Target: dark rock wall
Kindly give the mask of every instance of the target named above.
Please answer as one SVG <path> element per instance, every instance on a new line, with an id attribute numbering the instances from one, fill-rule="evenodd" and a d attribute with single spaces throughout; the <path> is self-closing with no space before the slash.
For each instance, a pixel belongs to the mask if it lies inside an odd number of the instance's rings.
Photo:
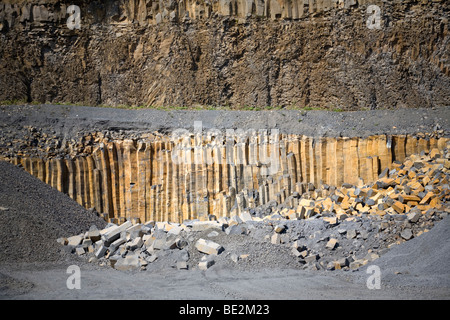
<path id="1" fill-rule="evenodd" d="M 0 1 L 0 101 L 10 100 L 99 105 L 133 105 L 178 106 L 207 105 L 241 108 L 275 106 L 287 106 L 353 110 L 382 108 L 450 106 L 450 43 L 448 18 L 450 6 L 448 1 L 407 0 L 399 1 L 360 0 L 232 1 L 146 1 L 142 0 L 108 1 L 48 1 Z M 71 4 L 80 7 L 80 28 L 69 29 L 67 22 L 70 18 L 67 9 Z"/>

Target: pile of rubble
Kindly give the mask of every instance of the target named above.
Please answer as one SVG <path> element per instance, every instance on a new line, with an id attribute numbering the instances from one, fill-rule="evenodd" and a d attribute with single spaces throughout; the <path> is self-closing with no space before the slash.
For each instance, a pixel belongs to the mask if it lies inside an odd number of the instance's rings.
<path id="1" fill-rule="evenodd" d="M 154 222 L 140 223 L 136 218 L 119 225 L 110 223 L 105 229 L 99 230 L 93 227 L 85 233 L 57 240 L 69 251 L 88 258 L 90 262 L 94 262 L 121 270 L 147 270 L 156 261 L 165 259 L 170 267 L 181 269 L 207 269 L 214 265 L 253 269 L 258 265 L 331 270 L 340 269 L 349 270 L 356 269 L 376 259 L 392 246 L 419 236 L 428 231 L 439 221 L 448 215 L 450 195 L 449 184 L 450 152 L 434 149 L 430 152 L 411 156 L 402 163 L 393 163 L 393 168 L 384 170 L 377 181 L 368 185 L 356 186 L 345 184 L 340 188 L 326 186 L 304 194 L 297 209 L 276 210 L 264 217 L 256 217 L 246 210 L 233 217 L 224 217 L 207 221 L 190 220 L 182 223 Z"/>

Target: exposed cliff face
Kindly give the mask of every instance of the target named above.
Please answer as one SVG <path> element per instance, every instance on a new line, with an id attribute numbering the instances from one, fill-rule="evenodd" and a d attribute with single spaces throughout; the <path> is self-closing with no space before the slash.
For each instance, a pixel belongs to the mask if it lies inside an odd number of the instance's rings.
<path id="1" fill-rule="evenodd" d="M 384 170 L 398 168 L 407 156 L 450 148 L 449 129 L 450 107 L 417 110 L 373 111 L 344 113 L 284 111 L 265 112 L 209 111 L 195 112 L 187 111 L 133 110 L 45 105 L 41 106 L 6 106 L 0 108 L 0 159 L 21 165 L 31 174 L 69 196 L 88 209 L 94 207 L 111 218 L 165 221 L 181 221 L 194 218 L 208 219 L 210 215 L 230 217 L 248 210 L 263 214 L 268 206 L 296 208 L 301 195 L 317 188 L 339 187 L 345 184 L 366 185 L 375 181 Z M 355 135 L 340 137 L 341 129 L 359 121 L 365 128 L 352 127 Z M 331 124 L 330 132 L 311 131 L 310 123 L 319 127 L 323 124 Z M 188 122 L 200 118 L 200 112 L 204 121 L 200 126 Z M 448 160 L 443 159 L 442 165 L 448 166 Z M 281 121 L 287 124 L 276 129 Z M 418 132 L 423 123 L 425 132 Z M 364 132 L 374 132 L 368 137 Z"/>
<path id="2" fill-rule="evenodd" d="M 0 100 L 16 100 L 83 103 L 89 104 L 181 106 L 200 105 L 261 106 L 288 106 L 357 109 L 443 106 L 450 104 L 449 3 L 445 1 L 314 0 L 278 1 L 270 0 L 224 1 L 64 1 L 48 0 L 44 1 L 1 1 L 0 9 Z M 69 30 L 67 9 L 71 4 L 80 7 L 80 29 Z M 367 8 L 373 4 L 380 8 L 380 20 L 376 21 L 376 12 Z"/>

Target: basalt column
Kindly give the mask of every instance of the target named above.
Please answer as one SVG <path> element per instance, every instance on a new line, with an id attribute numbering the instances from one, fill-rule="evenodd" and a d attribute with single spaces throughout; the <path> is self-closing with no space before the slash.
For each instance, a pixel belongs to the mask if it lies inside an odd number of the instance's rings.
<path id="1" fill-rule="evenodd" d="M 249 209 L 275 201 L 289 207 L 296 207 L 298 201 L 292 194 L 300 194 L 323 185 L 340 186 L 344 183 L 363 185 L 375 180 L 384 169 L 394 169 L 397 161 L 402 161 L 409 155 L 424 152 L 429 152 L 434 149 L 442 150 L 447 147 L 448 138 L 434 138 L 426 139 L 403 135 L 395 136 L 378 135 L 364 138 L 350 137 L 337 138 L 327 137 L 316 138 L 307 136 L 282 134 L 270 137 L 266 132 L 251 132 L 246 134 L 236 133 L 221 139 L 219 135 L 197 135 L 178 138 L 150 134 L 138 139 L 102 141 L 93 146 L 91 154 L 72 158 L 39 158 L 20 157 L 3 159 L 22 166 L 26 171 L 77 201 L 83 207 L 92 208 L 117 222 L 133 219 L 180 222 L 186 219 L 209 219 L 210 214 L 218 217 L 235 215 Z"/>

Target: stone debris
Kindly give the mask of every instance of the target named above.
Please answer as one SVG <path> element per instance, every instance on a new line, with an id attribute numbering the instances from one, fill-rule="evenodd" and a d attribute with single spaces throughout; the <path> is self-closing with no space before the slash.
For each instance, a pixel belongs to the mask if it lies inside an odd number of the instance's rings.
<path id="1" fill-rule="evenodd" d="M 211 255 L 217 255 L 223 250 L 222 246 L 212 241 L 203 239 L 200 239 L 196 242 L 195 247 L 196 247 L 198 251 Z"/>
<path id="2" fill-rule="evenodd" d="M 337 239 L 332 238 L 332 239 L 329 240 L 326 245 L 326 248 L 332 250 L 336 248 L 338 244 Z"/>
<path id="3" fill-rule="evenodd" d="M 206 260 L 204 261 L 200 261 L 198 265 L 198 268 L 201 270 L 206 270 L 211 267 L 211 266 L 215 264 L 215 261 L 213 260 Z"/>
<path id="4" fill-rule="evenodd" d="M 298 208 L 280 208 L 263 217 L 255 216 L 255 211 L 245 211 L 238 215 L 205 221 L 187 220 L 182 223 L 125 221 L 120 225 L 110 223 L 101 231 L 93 227 L 85 233 L 57 239 L 58 243 L 81 257 L 88 257 L 90 262 L 109 265 L 117 270 L 148 270 L 153 264 L 171 260 L 168 266 L 181 270 L 197 269 L 206 270 L 216 265 L 227 264 L 232 267 L 251 265 L 260 256 L 262 260 L 270 253 L 279 252 L 278 260 L 269 263 L 289 263 L 295 267 L 313 270 L 355 270 L 375 260 L 392 247 L 429 231 L 435 223 L 446 217 L 450 211 L 449 172 L 448 154 L 446 149 L 442 152 L 435 150 L 406 158 L 403 163 L 394 162 L 392 169 L 383 171 L 378 180 L 366 185 L 343 184 L 340 188 L 326 186 L 317 189 L 313 188 L 301 196 Z M 238 251 L 244 248 L 249 251 L 243 253 Z"/>

